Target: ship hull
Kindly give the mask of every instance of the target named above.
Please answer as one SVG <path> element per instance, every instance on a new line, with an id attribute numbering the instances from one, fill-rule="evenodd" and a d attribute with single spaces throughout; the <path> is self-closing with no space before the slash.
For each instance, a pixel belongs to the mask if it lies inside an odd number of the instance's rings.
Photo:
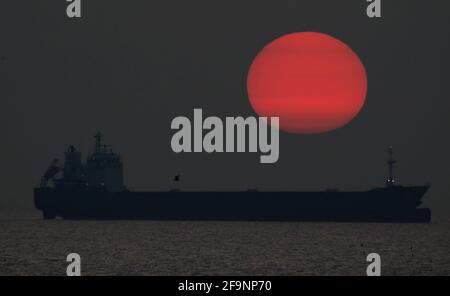
<path id="1" fill-rule="evenodd" d="M 253 191 L 231 192 L 190 192 L 178 191 L 156 192 L 111 192 L 82 189 L 48 188 L 35 188 L 34 193 L 34 199 L 36 208 L 42 211 L 44 218 L 49 219 L 57 218 L 70 219 L 109 220 L 188 220 L 211 221 L 309 221 L 352 222 L 391 222 L 420 223 L 431 222 L 431 213 L 429 209 L 419 208 L 423 196 L 429 186 L 405 187 L 398 186 L 390 188 L 380 188 L 362 192 L 325 191 L 311 192 L 267 192 Z"/>

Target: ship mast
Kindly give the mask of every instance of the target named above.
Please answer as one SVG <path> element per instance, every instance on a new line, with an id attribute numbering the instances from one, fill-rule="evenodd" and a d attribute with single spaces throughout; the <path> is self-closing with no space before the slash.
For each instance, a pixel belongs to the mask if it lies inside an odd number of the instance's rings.
<path id="1" fill-rule="evenodd" d="M 389 187 L 391 187 L 395 185 L 395 182 L 393 174 L 394 165 L 396 162 L 396 161 L 393 157 L 393 148 L 391 145 L 388 149 L 388 162 L 387 160 L 388 167 L 388 171 L 389 173 L 388 178 L 386 182 L 386 186 Z"/>
<path id="2" fill-rule="evenodd" d="M 95 142 L 95 153 L 100 153 L 101 151 L 101 146 L 102 148 L 101 141 L 102 135 L 100 131 L 98 131 L 95 136 L 96 141 Z"/>

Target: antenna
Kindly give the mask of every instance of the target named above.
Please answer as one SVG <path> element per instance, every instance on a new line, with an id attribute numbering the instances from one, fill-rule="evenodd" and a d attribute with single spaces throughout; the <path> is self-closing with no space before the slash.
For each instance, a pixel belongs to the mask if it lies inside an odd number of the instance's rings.
<path id="1" fill-rule="evenodd" d="M 102 135 L 100 131 L 98 131 L 95 136 L 94 138 L 96 139 L 95 146 L 95 153 L 100 153 L 101 151 L 101 143 Z"/>
<path id="2" fill-rule="evenodd" d="M 388 167 L 388 171 L 389 173 L 388 178 L 386 182 L 386 186 L 389 187 L 391 187 L 395 185 L 395 182 L 393 174 L 394 165 L 396 162 L 396 161 L 393 157 L 393 148 L 391 145 L 388 149 L 388 162 L 387 160 Z"/>

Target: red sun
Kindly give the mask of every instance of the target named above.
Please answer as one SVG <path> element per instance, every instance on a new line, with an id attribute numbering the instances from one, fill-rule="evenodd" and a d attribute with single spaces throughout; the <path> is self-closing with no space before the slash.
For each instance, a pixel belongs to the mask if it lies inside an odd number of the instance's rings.
<path id="1" fill-rule="evenodd" d="M 280 129 L 287 132 L 305 134 L 321 133 L 333 130 L 343 126 L 350 122 L 359 112 L 364 105 L 367 89 L 367 78 L 364 66 L 359 58 L 348 45 L 326 34 L 311 32 L 302 32 L 285 35 L 273 41 L 264 47 L 255 58 L 250 68 L 247 79 L 247 88 L 250 102 L 255 112 L 264 117 L 280 117 Z"/>

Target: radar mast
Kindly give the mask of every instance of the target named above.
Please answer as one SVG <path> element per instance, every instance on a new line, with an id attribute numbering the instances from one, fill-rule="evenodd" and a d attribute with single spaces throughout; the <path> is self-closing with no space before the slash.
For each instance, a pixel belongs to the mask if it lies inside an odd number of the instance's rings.
<path id="1" fill-rule="evenodd" d="M 386 186 L 389 187 L 391 187 L 395 185 L 395 181 L 393 173 L 395 162 L 396 164 L 396 160 L 393 157 L 393 148 L 391 145 L 388 149 L 388 162 L 387 160 L 388 168 L 388 174 L 389 172 L 388 178 L 386 182 Z"/>

